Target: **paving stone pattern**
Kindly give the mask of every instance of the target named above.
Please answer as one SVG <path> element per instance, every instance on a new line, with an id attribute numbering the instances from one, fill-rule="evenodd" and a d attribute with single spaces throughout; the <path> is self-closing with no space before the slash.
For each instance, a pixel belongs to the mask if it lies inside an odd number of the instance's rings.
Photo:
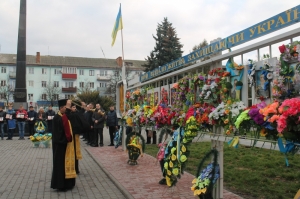
<path id="1" fill-rule="evenodd" d="M 14 140 L 0 140 L 0 185 L 0 199 L 4 199 L 8 198 L 15 199 L 21 198 L 40 199 L 56 198 L 77 199 L 83 198 L 124 199 L 125 197 L 112 181 L 103 171 L 90 155 L 86 152 L 84 143 L 82 147 L 83 158 L 80 162 L 80 173 L 76 179 L 76 185 L 73 190 L 65 192 L 58 192 L 50 188 L 52 169 L 52 148 L 34 148 L 30 140 L 18 140 L 15 137 Z"/>
<path id="2" fill-rule="evenodd" d="M 190 189 L 194 176 L 186 172 L 182 176 L 179 180 L 177 184 L 174 188 L 169 188 L 165 185 L 159 185 L 158 182 L 162 177 L 159 164 L 156 163 L 156 159 L 149 155 L 145 154 L 138 159 L 138 165 L 132 166 L 127 164 L 128 154 L 124 152 L 121 148 L 117 148 L 105 146 L 106 147 L 87 147 L 86 149 L 105 171 L 110 173 L 119 183 L 121 185 L 120 190 L 125 189 L 131 194 L 133 198 L 140 199 L 185 199 L 197 198 Z M 224 199 L 242 199 L 242 198 L 224 189 Z"/>

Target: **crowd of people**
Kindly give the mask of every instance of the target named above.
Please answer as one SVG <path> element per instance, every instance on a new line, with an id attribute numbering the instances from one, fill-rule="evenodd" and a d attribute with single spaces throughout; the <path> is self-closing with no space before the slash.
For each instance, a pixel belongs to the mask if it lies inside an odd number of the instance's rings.
<path id="1" fill-rule="evenodd" d="M 55 114 L 56 113 L 52 110 L 52 106 L 49 106 L 47 112 L 45 112 L 43 107 L 39 108 L 39 110 L 37 113 L 34 109 L 33 106 L 30 106 L 28 111 L 24 109 L 25 108 L 21 105 L 18 110 L 14 110 L 11 104 L 10 106 L 9 104 L 7 112 L 0 105 L 0 122 L 1 140 L 4 140 L 5 132 L 6 130 L 7 134 L 7 139 L 5 140 L 12 140 L 15 130 L 18 125 L 19 140 L 25 140 L 24 136 L 25 134 L 25 126 L 26 122 L 28 125 L 28 129 L 29 135 L 33 135 L 35 133 L 34 126 L 36 122 L 43 122 L 48 128 L 48 132 L 51 133 L 52 131 L 52 120 Z M 7 126 L 6 124 L 7 129 L 4 129 L 5 122 L 7 124 Z"/>

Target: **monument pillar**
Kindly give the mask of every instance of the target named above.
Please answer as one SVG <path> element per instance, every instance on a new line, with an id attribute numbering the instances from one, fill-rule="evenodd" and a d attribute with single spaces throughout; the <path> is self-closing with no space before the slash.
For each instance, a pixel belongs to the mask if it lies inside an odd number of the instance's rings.
<path id="1" fill-rule="evenodd" d="M 16 82 L 14 96 L 14 109 L 18 109 L 20 105 L 23 105 L 26 110 L 27 108 L 27 99 L 26 78 L 26 0 L 20 0 L 20 6 L 19 21 L 18 36 L 17 53 L 16 74 Z"/>

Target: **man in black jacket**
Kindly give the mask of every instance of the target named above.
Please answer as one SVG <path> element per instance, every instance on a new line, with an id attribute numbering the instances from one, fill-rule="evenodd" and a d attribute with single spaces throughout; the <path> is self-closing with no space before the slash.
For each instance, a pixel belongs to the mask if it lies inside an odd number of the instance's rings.
<path id="1" fill-rule="evenodd" d="M 55 113 L 52 109 L 52 106 L 50 105 L 49 104 L 48 109 L 46 113 L 46 117 L 48 128 L 48 132 L 51 133 L 52 133 L 52 122 L 55 115 Z"/>
<path id="2" fill-rule="evenodd" d="M 0 124 L 1 136 L 1 140 L 5 139 L 4 138 L 4 127 L 3 129 L 4 125 L 4 121 L 6 116 L 6 112 L 4 111 L 3 110 L 2 106 L 0 106 Z"/>
<path id="3" fill-rule="evenodd" d="M 29 108 L 28 115 L 28 119 L 27 117 L 28 122 L 28 126 L 29 134 L 30 136 L 34 135 L 35 131 L 34 133 L 34 125 L 36 121 L 37 117 L 37 113 L 38 112 L 34 111 L 33 106 L 30 106 Z"/>
<path id="4" fill-rule="evenodd" d="M 106 121 L 106 127 L 109 128 L 110 142 L 111 142 L 109 146 L 114 146 L 113 142 L 114 136 L 115 133 L 118 128 L 118 120 L 116 112 L 114 109 L 114 106 L 110 106 L 110 110 L 107 114 Z"/>
<path id="5" fill-rule="evenodd" d="M 86 133 L 86 138 L 88 142 L 86 143 L 89 145 L 91 145 L 93 140 L 93 137 L 91 137 L 95 134 L 92 133 L 93 129 L 93 124 L 92 117 L 93 113 L 90 109 L 90 105 L 87 105 L 86 108 L 84 115 L 85 120 L 87 121 L 90 127 L 88 131 Z"/>
<path id="6" fill-rule="evenodd" d="M 105 111 L 102 109 L 101 108 L 100 104 L 96 104 L 96 108 L 93 114 L 92 119 L 92 120 L 94 124 L 94 128 L 93 126 L 94 132 L 94 137 L 93 144 L 90 146 L 97 147 L 98 147 L 98 141 L 100 136 L 100 147 L 104 146 L 103 145 L 103 131 L 105 119 Z"/>

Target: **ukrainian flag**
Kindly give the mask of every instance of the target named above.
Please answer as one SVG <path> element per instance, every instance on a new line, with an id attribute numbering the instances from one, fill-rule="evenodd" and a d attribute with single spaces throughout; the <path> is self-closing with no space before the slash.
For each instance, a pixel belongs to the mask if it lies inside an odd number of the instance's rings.
<path id="1" fill-rule="evenodd" d="M 120 5 L 119 12 L 117 16 L 116 20 L 112 33 L 112 46 L 114 45 L 116 38 L 118 30 L 124 29 L 123 28 L 122 18 L 121 11 L 121 3 Z"/>

